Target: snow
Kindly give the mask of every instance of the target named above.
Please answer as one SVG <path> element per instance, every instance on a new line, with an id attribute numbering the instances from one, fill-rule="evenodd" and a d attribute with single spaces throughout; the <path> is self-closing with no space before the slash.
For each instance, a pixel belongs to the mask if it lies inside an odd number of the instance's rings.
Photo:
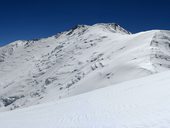
<path id="1" fill-rule="evenodd" d="M 170 124 L 170 101 L 168 97 L 170 96 L 170 78 L 169 80 L 170 72 L 168 71 L 166 72 L 160 73 L 146 77 L 117 84 L 107 87 L 71 97 L 63 99 L 62 100 L 39 105 L 34 106 L 22 109 L 18 109 L 13 111 L 0 113 L 0 126 L 4 128 L 169 128 Z"/>
<path id="2" fill-rule="evenodd" d="M 132 34 L 116 24 L 96 24 L 91 26 L 85 25 L 79 25 L 70 30 L 48 38 L 24 41 L 16 41 L 6 46 L 0 48 L 0 111 L 7 111 L 39 104 L 57 100 L 87 92 L 119 83 L 130 80 L 169 70 L 170 66 L 170 31 L 154 30 Z"/>
<path id="3" fill-rule="evenodd" d="M 88 25 L 78 25 L 69 30 L 47 38 L 30 40 L 25 41 L 21 40 L 13 42 L 0 48 L 0 127 L 7 128 L 97 128 L 169 128 L 170 124 L 170 102 L 168 98 L 170 95 L 170 70 L 170 31 L 160 30 L 153 30 L 132 34 L 115 23 L 101 23 L 90 26 Z"/>

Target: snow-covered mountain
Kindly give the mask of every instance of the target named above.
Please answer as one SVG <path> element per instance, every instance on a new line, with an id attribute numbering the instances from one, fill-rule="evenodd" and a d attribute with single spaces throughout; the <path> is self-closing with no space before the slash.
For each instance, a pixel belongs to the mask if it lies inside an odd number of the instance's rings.
<path id="1" fill-rule="evenodd" d="M 24 107 L 56 100 L 90 91 L 107 86 L 116 84 L 121 82 L 138 78 L 152 74 L 168 70 L 170 67 L 170 31 L 156 30 L 149 31 L 132 34 L 118 25 L 113 23 L 111 24 L 96 24 L 91 26 L 85 25 L 78 25 L 70 30 L 48 38 L 25 41 L 16 41 L 10 44 L 0 48 L 0 111 L 12 110 L 18 108 Z"/>
<path id="2" fill-rule="evenodd" d="M 13 111 L 3 112 L 0 113 L 0 126 L 3 128 L 169 128 L 170 124 L 170 102 L 169 98 L 170 92 L 170 71 L 161 73 L 142 78 L 135 80 L 125 82 L 100 89 L 94 90 L 94 91 L 71 97 L 56 102 L 52 102 L 22 109 L 18 109 Z"/>

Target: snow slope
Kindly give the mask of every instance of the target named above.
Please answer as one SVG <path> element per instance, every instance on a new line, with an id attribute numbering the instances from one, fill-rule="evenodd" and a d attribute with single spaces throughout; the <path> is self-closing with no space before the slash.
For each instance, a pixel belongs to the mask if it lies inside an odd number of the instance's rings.
<path id="1" fill-rule="evenodd" d="M 132 34 L 116 24 L 96 24 L 91 26 L 85 25 L 79 25 L 70 30 L 67 31 L 48 38 L 25 41 L 17 41 L 0 48 L 0 111 L 11 110 L 60 99 L 90 91 L 125 81 L 147 76 L 151 74 L 169 70 L 170 66 L 170 31 L 155 30 Z"/>
<path id="2" fill-rule="evenodd" d="M 125 82 L 117 84 L 90 92 L 75 96 L 63 99 L 59 101 L 33 106 L 28 108 L 20 109 L 8 112 L 0 112 L 0 127 L 7 128 L 169 128 L 170 124 L 170 102 L 169 98 L 170 94 L 170 71 L 134 80 Z"/>

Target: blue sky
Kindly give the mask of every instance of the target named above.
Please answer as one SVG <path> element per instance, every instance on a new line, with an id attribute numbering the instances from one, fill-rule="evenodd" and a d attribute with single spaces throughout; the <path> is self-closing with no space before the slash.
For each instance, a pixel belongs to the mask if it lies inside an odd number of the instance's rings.
<path id="1" fill-rule="evenodd" d="M 141 31 L 155 29 L 163 29 L 170 30 L 170 0 L 66 0 L 33 0 L 1 0 L 0 3 L 0 46 L 4 45 L 13 41 L 21 39 L 23 40 L 37 38 L 47 37 L 63 31 L 67 30 L 71 28 L 77 24 L 89 24 L 89 25 L 102 22 L 106 23 L 110 23 L 114 22 L 117 23 L 126 29 L 134 33 Z"/>

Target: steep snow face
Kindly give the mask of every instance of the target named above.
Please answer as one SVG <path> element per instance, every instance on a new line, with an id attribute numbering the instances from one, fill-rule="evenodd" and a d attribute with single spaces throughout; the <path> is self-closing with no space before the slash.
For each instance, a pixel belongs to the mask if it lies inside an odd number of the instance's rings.
<path id="1" fill-rule="evenodd" d="M 124 83 L 114 85 L 83 94 L 63 99 L 59 101 L 30 107 L 28 108 L 20 109 L 9 112 L 1 112 L 0 117 L 0 123 L 2 128 L 62 128 L 169 128 L 170 124 L 170 102 L 169 98 L 170 92 L 170 78 L 170 71 L 161 73 L 136 80 L 124 82 Z"/>
<path id="2" fill-rule="evenodd" d="M 160 31 L 158 30 L 143 32 L 135 34 L 131 34 L 116 24 L 96 24 L 92 26 L 79 25 L 70 30 L 51 37 L 37 40 L 23 41 L 17 41 L 6 46 L 0 48 L 0 111 L 11 110 L 18 108 L 60 99 L 66 97 L 82 93 L 113 84 L 149 75 L 169 69 L 170 36 L 169 31 Z"/>

